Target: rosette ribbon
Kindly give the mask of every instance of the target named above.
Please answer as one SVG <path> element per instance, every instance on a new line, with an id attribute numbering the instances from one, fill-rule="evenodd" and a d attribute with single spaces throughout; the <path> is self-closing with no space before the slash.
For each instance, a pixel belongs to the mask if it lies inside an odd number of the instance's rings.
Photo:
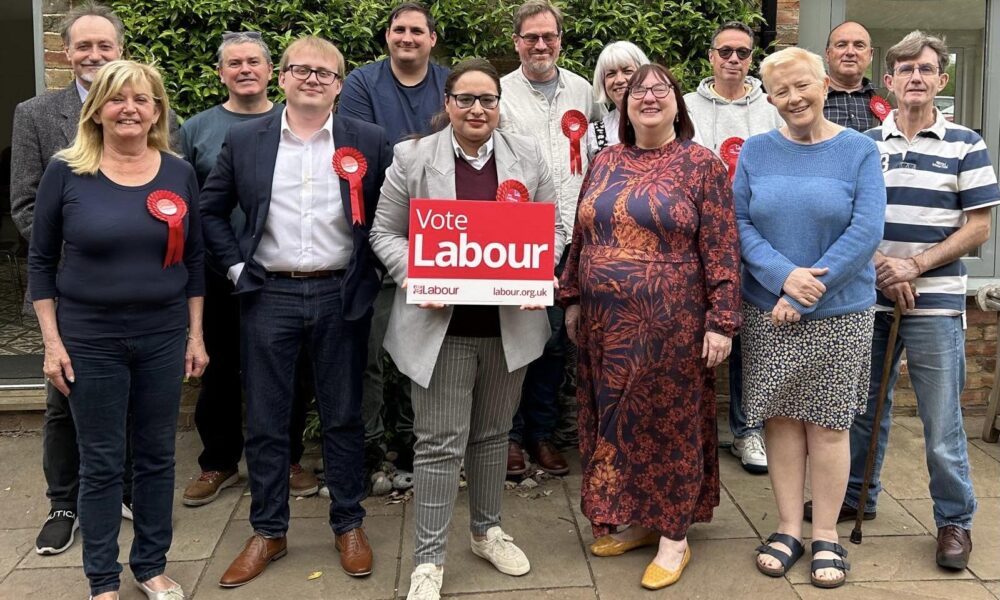
<path id="1" fill-rule="evenodd" d="M 570 144 L 570 170 L 572 174 L 582 174 L 581 141 L 587 130 L 587 118 L 581 111 L 573 109 L 565 112 L 561 120 L 561 127 L 564 135 L 568 137 Z"/>
<path id="2" fill-rule="evenodd" d="M 869 103 L 869 107 L 871 111 L 880 121 L 884 121 L 891 111 L 891 106 L 887 100 L 878 95 L 873 95 Z"/>
<path id="3" fill-rule="evenodd" d="M 741 151 L 744 140 L 739 137 L 730 137 L 722 142 L 719 149 L 719 153 L 728 170 L 730 184 L 733 180 L 739 155 Z"/>
<path id="4" fill-rule="evenodd" d="M 153 217 L 166 223 L 168 227 L 168 233 L 165 257 L 163 268 L 169 267 L 182 261 L 184 252 L 184 240 L 183 219 L 187 213 L 187 204 L 180 196 L 170 190 L 155 190 L 147 198 L 147 209 Z"/>
<path id="5" fill-rule="evenodd" d="M 508 179 L 500 184 L 497 190 L 496 201 L 501 202 L 526 202 L 530 201 L 529 191 L 523 182 L 513 179 Z"/>
<path id="6" fill-rule="evenodd" d="M 365 218 L 362 191 L 362 179 L 367 170 L 367 161 L 363 154 L 354 147 L 341 147 L 336 150 L 332 160 L 333 168 L 340 178 L 345 179 L 349 185 L 352 217 L 352 223 L 356 225 L 365 225 Z"/>

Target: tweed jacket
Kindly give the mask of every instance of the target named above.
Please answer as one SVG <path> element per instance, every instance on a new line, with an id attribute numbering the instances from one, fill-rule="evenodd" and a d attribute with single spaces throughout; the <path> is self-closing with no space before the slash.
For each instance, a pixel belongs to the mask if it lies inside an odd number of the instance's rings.
<path id="1" fill-rule="evenodd" d="M 401 142 L 395 146 L 393 163 L 387 170 L 371 234 L 372 248 L 396 283 L 401 285 L 406 277 L 408 261 L 409 207 L 411 198 L 455 199 L 455 153 L 451 126 L 440 132 L 420 139 Z M 428 387 L 453 311 L 451 306 L 441 309 L 424 309 L 406 303 L 406 290 L 397 287 L 384 344 L 401 372 L 422 387 Z M 532 138 L 496 130 L 493 135 L 498 180 L 516 179 L 526 184 L 533 202 L 556 202 L 556 191 L 541 146 Z M 508 372 L 523 367 L 541 355 L 551 332 L 546 311 L 522 311 L 518 306 L 501 306 L 499 310 L 502 341 Z M 566 242 L 565 230 L 557 212 L 554 236 L 555 261 L 559 260 Z"/>

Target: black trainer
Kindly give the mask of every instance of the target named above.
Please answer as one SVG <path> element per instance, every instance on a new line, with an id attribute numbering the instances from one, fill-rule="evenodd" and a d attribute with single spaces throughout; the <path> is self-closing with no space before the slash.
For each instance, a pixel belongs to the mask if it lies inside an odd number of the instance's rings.
<path id="1" fill-rule="evenodd" d="M 64 552 L 73 544 L 75 532 L 79 527 L 79 522 L 75 511 L 52 509 L 49 514 L 36 540 L 36 553 L 40 555 L 54 555 Z"/>

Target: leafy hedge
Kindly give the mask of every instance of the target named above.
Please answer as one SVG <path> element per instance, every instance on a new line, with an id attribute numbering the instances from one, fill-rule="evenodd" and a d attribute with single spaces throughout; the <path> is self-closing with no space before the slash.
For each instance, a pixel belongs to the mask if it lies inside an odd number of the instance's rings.
<path id="1" fill-rule="evenodd" d="M 352 68 L 383 57 L 385 20 L 397 0 L 139 0 L 111 0 L 112 5 L 125 22 L 130 57 L 158 64 L 164 74 L 173 105 L 178 115 L 189 116 L 225 100 L 226 93 L 215 72 L 215 53 L 223 31 L 260 30 L 277 58 L 286 45 L 296 37 L 309 33 L 326 37 L 338 45 Z M 590 79 L 595 60 L 606 42 L 629 40 L 646 50 L 652 59 L 669 66 L 689 89 L 710 72 L 706 51 L 713 31 L 724 20 L 741 20 L 754 26 L 762 20 L 758 0 L 557 0 L 567 19 L 560 65 Z M 428 3 L 438 23 L 439 41 L 435 53 L 437 61 L 448 65 L 454 60 L 474 56 L 486 57 L 510 69 L 517 63 L 512 41 L 512 15 L 521 0 L 441 0 Z M 273 97 L 279 97 L 276 84 Z"/>

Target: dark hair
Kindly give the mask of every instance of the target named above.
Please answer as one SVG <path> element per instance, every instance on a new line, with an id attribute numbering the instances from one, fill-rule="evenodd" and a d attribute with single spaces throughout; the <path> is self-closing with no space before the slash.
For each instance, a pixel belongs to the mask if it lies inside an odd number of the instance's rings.
<path id="1" fill-rule="evenodd" d="M 755 35 L 753 30 L 747 24 L 737 21 L 729 21 L 720 26 L 713 34 L 711 40 L 711 44 L 714 49 L 717 37 L 726 31 L 731 30 L 739 31 L 749 36 L 753 47 Z"/>
<path id="2" fill-rule="evenodd" d="M 640 66 L 628 81 L 628 88 L 641 84 L 650 73 L 655 74 L 662 82 L 670 84 L 673 88 L 673 92 L 677 108 L 676 120 L 674 126 L 676 138 L 682 141 L 691 140 L 694 136 L 694 126 L 683 99 L 683 92 L 678 81 L 666 67 L 654 63 Z M 619 137 L 623 144 L 632 146 L 636 145 L 636 137 L 634 128 L 629 119 L 627 106 L 631 95 L 626 91 L 622 106 L 618 107 L 620 114 Z"/>
<path id="3" fill-rule="evenodd" d="M 828 34 L 825 47 L 829 49 L 832 35 L 835 31 L 841 27 L 848 24 L 854 24 L 860 26 L 865 32 L 871 41 L 871 35 L 869 29 L 859 22 L 851 20 L 846 20 L 833 27 Z"/>
<path id="4" fill-rule="evenodd" d="M 405 2 L 398 5 L 390 12 L 387 23 L 386 30 L 391 29 L 393 22 L 403 13 L 413 11 L 422 14 L 425 18 L 427 25 L 428 31 L 432 33 L 436 32 L 436 21 L 427 7 L 417 2 Z"/>
<path id="5" fill-rule="evenodd" d="M 545 13 L 550 13 L 556 21 L 557 33 L 562 34 L 563 30 L 563 17 L 561 11 L 547 0 L 528 0 L 519 7 L 515 13 L 513 19 L 513 33 L 519 35 L 524 21 L 530 17 Z"/>
<path id="6" fill-rule="evenodd" d="M 61 24 L 60 33 L 64 45 L 68 48 L 70 43 L 69 34 L 70 30 L 77 20 L 83 17 L 90 16 L 103 18 L 110 22 L 115 29 L 117 40 L 119 47 L 123 47 L 124 43 L 124 26 L 122 21 L 111 8 L 95 2 L 87 2 L 75 7 L 66 14 Z"/>
<path id="7" fill-rule="evenodd" d="M 496 86 L 498 96 L 501 95 L 501 86 L 499 73 L 493 65 L 488 60 L 481 58 L 471 58 L 462 61 L 451 67 L 451 71 L 445 81 L 444 88 L 445 96 L 451 94 L 457 81 L 464 75 L 471 72 L 480 72 L 485 74 L 493 80 Z M 447 112 L 442 109 L 431 118 L 431 132 L 437 132 L 443 130 L 450 122 Z M 424 136 L 416 136 L 408 139 L 417 139 Z"/>

